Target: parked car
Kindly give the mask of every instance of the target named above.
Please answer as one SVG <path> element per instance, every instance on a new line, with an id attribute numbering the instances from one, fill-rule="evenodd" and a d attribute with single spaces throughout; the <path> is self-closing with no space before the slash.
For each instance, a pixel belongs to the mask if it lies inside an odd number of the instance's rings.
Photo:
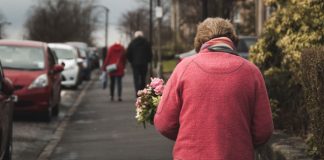
<path id="1" fill-rule="evenodd" d="M 14 94 L 18 96 L 18 100 L 15 104 L 14 109 L 15 112 L 23 112 L 40 113 L 44 120 L 49 121 L 51 120 L 52 115 L 57 116 L 59 111 L 61 84 L 61 73 L 64 67 L 58 64 L 56 56 L 46 43 L 34 41 L 20 41 L 0 40 L 0 57 L 4 70 L 5 75 L 12 81 L 15 89 Z"/>
<path id="2" fill-rule="evenodd" d="M 66 42 L 66 44 L 70 45 L 76 48 L 78 52 L 78 57 L 83 59 L 82 67 L 81 72 L 82 81 L 83 80 L 90 80 L 91 78 L 91 61 L 89 56 L 89 52 L 88 45 L 86 43 L 82 42 Z"/>
<path id="3" fill-rule="evenodd" d="M 239 39 L 237 47 L 237 51 L 239 54 L 241 56 L 246 59 L 248 59 L 249 50 L 251 46 L 255 44 L 257 41 L 257 37 L 253 36 L 239 36 Z"/>
<path id="4" fill-rule="evenodd" d="M 13 110 L 13 106 L 14 96 L 12 96 L 13 92 L 13 87 L 12 83 L 9 79 L 5 78 L 3 70 L 1 63 L 0 64 L 0 159 L 3 160 L 11 160 L 12 150 L 12 124 Z"/>
<path id="5" fill-rule="evenodd" d="M 59 64 L 63 64 L 64 66 L 64 70 L 62 73 L 62 78 L 61 85 L 65 87 L 77 88 L 78 86 L 81 82 L 80 69 L 80 65 L 79 67 L 78 62 L 84 61 L 80 58 L 78 58 L 78 54 L 76 49 L 73 47 L 69 45 L 56 43 L 50 43 L 49 46 L 55 53 L 55 54 L 58 59 Z"/>
<path id="6" fill-rule="evenodd" d="M 237 51 L 240 56 L 246 59 L 248 58 L 248 54 L 250 47 L 256 43 L 257 39 L 255 36 L 239 36 L 239 39 L 237 47 Z M 175 57 L 176 58 L 180 61 L 185 58 L 197 54 L 195 50 L 195 49 L 180 54 L 176 54 Z"/>
<path id="7" fill-rule="evenodd" d="M 192 56 L 198 53 L 194 50 L 196 49 L 194 49 L 190 50 L 190 51 L 178 54 L 175 55 L 175 59 L 176 57 L 179 61 L 179 62 L 185 58 Z"/>
<path id="8" fill-rule="evenodd" d="M 97 48 L 93 47 L 92 47 L 90 48 L 89 49 L 89 56 L 91 64 L 91 68 L 92 70 L 100 67 L 99 58 L 99 53 Z"/>

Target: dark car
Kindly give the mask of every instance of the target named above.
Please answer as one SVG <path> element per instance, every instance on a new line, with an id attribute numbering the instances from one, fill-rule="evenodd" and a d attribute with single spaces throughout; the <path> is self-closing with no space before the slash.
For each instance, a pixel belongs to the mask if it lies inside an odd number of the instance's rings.
<path id="1" fill-rule="evenodd" d="M 14 108 L 15 112 L 40 113 L 43 119 L 47 121 L 51 120 L 52 115 L 57 116 L 59 112 L 61 85 L 61 73 L 63 70 L 63 66 L 59 65 L 56 57 L 53 51 L 49 48 L 47 43 L 33 41 L 29 41 L 21 40 L 23 41 L 0 40 L 0 58 L 2 62 L 4 71 L 6 75 L 13 83 L 15 91 L 14 92 L 18 98 Z"/>
<path id="2" fill-rule="evenodd" d="M 255 44 L 257 42 L 257 38 L 254 36 L 240 36 L 239 39 L 237 47 L 237 50 L 240 56 L 242 56 L 242 57 L 247 59 L 248 57 L 249 50 L 251 46 Z"/>
<path id="3" fill-rule="evenodd" d="M 0 159 L 3 160 L 11 160 L 12 148 L 12 126 L 13 106 L 14 96 L 12 96 L 13 90 L 13 86 L 10 80 L 4 77 L 4 71 L 3 73 L 1 62 L 0 63 Z"/>
<path id="4" fill-rule="evenodd" d="M 240 56 L 246 59 L 248 58 L 248 54 L 250 47 L 256 43 L 257 39 L 256 37 L 252 36 L 239 36 L 239 39 L 237 47 L 237 51 Z M 180 61 L 185 58 L 197 54 L 195 50 L 194 49 L 187 52 L 179 54 L 176 54 L 175 57 Z"/>
<path id="5" fill-rule="evenodd" d="M 92 70 L 100 67 L 99 58 L 99 52 L 97 48 L 91 47 L 93 48 L 89 48 L 89 56 L 91 64 L 91 68 Z"/>

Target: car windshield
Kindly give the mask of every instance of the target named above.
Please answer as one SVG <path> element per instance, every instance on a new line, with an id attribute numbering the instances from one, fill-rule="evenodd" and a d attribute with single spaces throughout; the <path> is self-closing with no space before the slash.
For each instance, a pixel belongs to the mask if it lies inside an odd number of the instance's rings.
<path id="1" fill-rule="evenodd" d="M 239 39 L 238 47 L 237 51 L 238 49 L 238 52 L 248 52 L 251 45 L 255 44 L 257 40 L 255 39 L 257 38 L 241 38 L 243 39 Z"/>
<path id="2" fill-rule="evenodd" d="M 11 46 L 1 46 L 0 44 L 0 59 L 2 63 L 3 68 L 13 69 L 26 70 L 42 70 L 45 68 L 44 53 L 42 48 L 31 47 Z"/>
<path id="3" fill-rule="evenodd" d="M 52 48 L 55 52 L 56 55 L 58 59 L 74 59 L 74 55 L 73 50 L 64 49 L 56 48 Z"/>

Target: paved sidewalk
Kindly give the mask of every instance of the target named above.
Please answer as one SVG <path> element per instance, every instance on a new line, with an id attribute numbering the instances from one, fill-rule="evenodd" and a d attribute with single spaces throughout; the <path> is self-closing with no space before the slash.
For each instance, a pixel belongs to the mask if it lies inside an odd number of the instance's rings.
<path id="1" fill-rule="evenodd" d="M 96 78 L 88 90 L 76 112 L 71 119 L 64 133 L 61 141 L 56 148 L 50 159 L 53 160 L 136 160 L 168 160 L 172 159 L 172 150 L 173 142 L 163 137 L 158 133 L 155 130 L 153 126 L 148 126 L 145 130 L 142 125 L 137 124 L 134 118 L 135 114 L 135 109 L 134 105 L 135 101 L 132 76 L 131 73 L 127 73 L 123 79 L 123 102 L 112 101 L 109 100 L 109 94 L 108 89 L 104 90 L 101 88 L 100 81 Z"/>

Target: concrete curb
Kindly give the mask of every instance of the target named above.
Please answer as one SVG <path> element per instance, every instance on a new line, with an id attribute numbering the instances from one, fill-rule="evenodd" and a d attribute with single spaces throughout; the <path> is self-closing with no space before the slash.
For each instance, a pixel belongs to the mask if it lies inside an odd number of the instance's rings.
<path id="1" fill-rule="evenodd" d="M 49 160 L 50 157 L 61 140 L 65 130 L 72 116 L 75 112 L 77 109 L 83 98 L 86 94 L 86 92 L 90 86 L 94 83 L 94 80 L 93 80 L 86 84 L 86 85 L 83 89 L 75 102 L 74 102 L 72 106 L 68 111 L 66 115 L 60 123 L 56 129 L 51 139 L 48 144 L 47 144 L 43 150 L 39 155 L 37 159 L 38 160 Z"/>

